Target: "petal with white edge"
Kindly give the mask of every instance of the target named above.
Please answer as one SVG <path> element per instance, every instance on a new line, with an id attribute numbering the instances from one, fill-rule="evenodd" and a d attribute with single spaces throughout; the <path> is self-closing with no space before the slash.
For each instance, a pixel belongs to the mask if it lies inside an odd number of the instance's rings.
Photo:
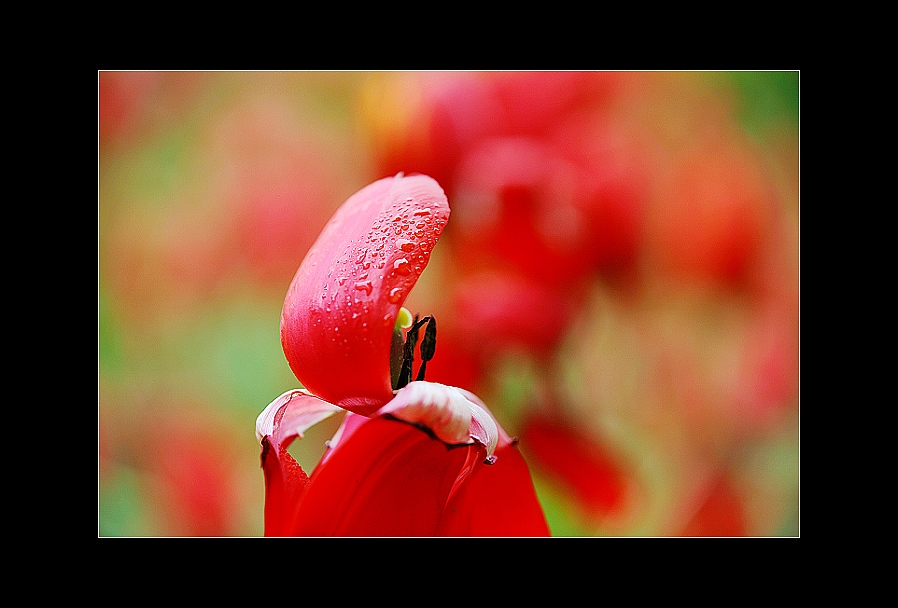
<path id="1" fill-rule="evenodd" d="M 499 439 L 499 427 L 487 410 L 482 405 L 471 400 L 468 393 L 457 388 L 437 383 L 415 380 L 396 392 L 394 399 L 380 409 L 377 415 L 388 415 L 408 423 L 424 427 L 432 432 L 437 439 L 449 445 L 469 444 L 475 441 L 486 447 L 488 457 L 492 456 Z"/>
<path id="2" fill-rule="evenodd" d="M 312 395 L 304 389 L 294 389 L 285 392 L 269 404 L 259 415 L 256 422 L 256 437 L 261 441 L 264 436 L 271 436 L 277 445 L 281 445 L 295 437 L 302 438 L 304 431 L 332 415 L 343 410 L 336 406 Z"/>

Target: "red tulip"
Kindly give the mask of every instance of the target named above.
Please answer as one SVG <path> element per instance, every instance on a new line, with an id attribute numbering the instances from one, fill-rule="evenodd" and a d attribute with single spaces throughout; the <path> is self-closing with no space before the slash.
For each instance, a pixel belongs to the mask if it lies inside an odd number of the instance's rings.
<path id="1" fill-rule="evenodd" d="M 428 317 L 411 325 L 402 360 L 410 365 L 414 358 L 414 334 L 425 327 L 417 381 L 409 382 L 411 374 L 391 372 L 391 348 L 402 332 L 395 331 L 397 316 L 448 220 L 450 206 L 442 190 L 433 179 L 424 175 L 398 176 L 374 182 L 348 199 L 331 219 L 297 271 L 286 298 L 281 319 L 282 343 L 287 360 L 306 390 L 289 391 L 271 403 L 258 417 L 256 431 L 262 447 L 261 462 L 266 482 L 265 535 L 417 536 L 448 535 L 545 535 L 549 532 L 523 458 L 481 401 L 468 391 L 422 380 L 426 362 L 434 354 L 436 322 Z M 342 409 L 350 410 L 327 451 L 309 477 L 287 451 L 288 445 L 312 425 Z"/>

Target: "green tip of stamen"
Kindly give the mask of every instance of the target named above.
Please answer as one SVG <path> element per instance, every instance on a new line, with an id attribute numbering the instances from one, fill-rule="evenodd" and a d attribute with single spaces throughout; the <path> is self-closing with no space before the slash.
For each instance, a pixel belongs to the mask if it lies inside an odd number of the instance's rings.
<path id="1" fill-rule="evenodd" d="M 395 330 L 405 329 L 411 326 L 413 322 L 413 317 L 409 310 L 404 307 L 401 307 L 397 316 L 395 324 Z"/>

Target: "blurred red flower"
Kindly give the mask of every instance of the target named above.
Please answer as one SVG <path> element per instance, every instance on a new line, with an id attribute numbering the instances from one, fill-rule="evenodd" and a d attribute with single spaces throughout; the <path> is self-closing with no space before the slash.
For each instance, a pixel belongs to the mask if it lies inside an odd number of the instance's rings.
<path id="1" fill-rule="evenodd" d="M 121 449 L 134 450 L 136 460 L 144 474 L 146 487 L 164 534 L 175 536 L 194 536 L 213 537 L 234 535 L 239 526 L 236 506 L 240 499 L 239 467 L 230 448 L 235 440 L 231 426 L 221 424 L 213 415 L 191 403 L 178 403 L 177 413 L 161 416 L 157 414 L 142 421 L 140 433 Z"/>
<path id="2" fill-rule="evenodd" d="M 662 269 L 682 279 L 726 287 L 744 287 L 758 263 L 767 237 L 771 233 L 773 201 L 777 200 L 771 185 L 761 171 L 759 162 L 745 149 L 732 143 L 736 138 L 718 135 L 704 137 L 674 162 L 671 178 L 663 183 L 663 192 L 652 223 L 651 253 Z"/>
<path id="3" fill-rule="evenodd" d="M 619 458 L 612 451 L 592 437 L 559 418 L 541 412 L 527 417 L 521 432 L 522 439 L 527 447 L 528 458 L 537 469 L 541 469 L 552 476 L 553 481 L 570 491 L 580 505 L 581 510 L 596 521 L 622 514 L 629 500 L 627 474 Z M 565 450 L 557 450 L 558 445 L 565 445 Z"/>

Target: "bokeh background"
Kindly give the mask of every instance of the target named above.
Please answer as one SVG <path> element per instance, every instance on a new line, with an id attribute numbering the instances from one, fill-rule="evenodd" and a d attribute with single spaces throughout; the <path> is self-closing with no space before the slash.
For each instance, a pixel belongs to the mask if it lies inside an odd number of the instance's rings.
<path id="1" fill-rule="evenodd" d="M 429 173 L 445 188 L 453 211 L 448 227 L 406 306 L 414 313 L 436 315 L 441 332 L 427 378 L 470 389 L 482 397 L 508 432 L 519 437 L 554 536 L 798 536 L 799 525 L 799 72 L 100 72 L 98 76 L 98 534 L 102 536 L 261 536 L 264 483 L 253 425 L 260 410 L 284 391 L 298 386 L 280 349 L 279 314 L 290 279 L 330 215 L 351 194 L 374 180 L 403 171 Z M 314 428 L 290 450 L 310 472 L 339 419 Z"/>

